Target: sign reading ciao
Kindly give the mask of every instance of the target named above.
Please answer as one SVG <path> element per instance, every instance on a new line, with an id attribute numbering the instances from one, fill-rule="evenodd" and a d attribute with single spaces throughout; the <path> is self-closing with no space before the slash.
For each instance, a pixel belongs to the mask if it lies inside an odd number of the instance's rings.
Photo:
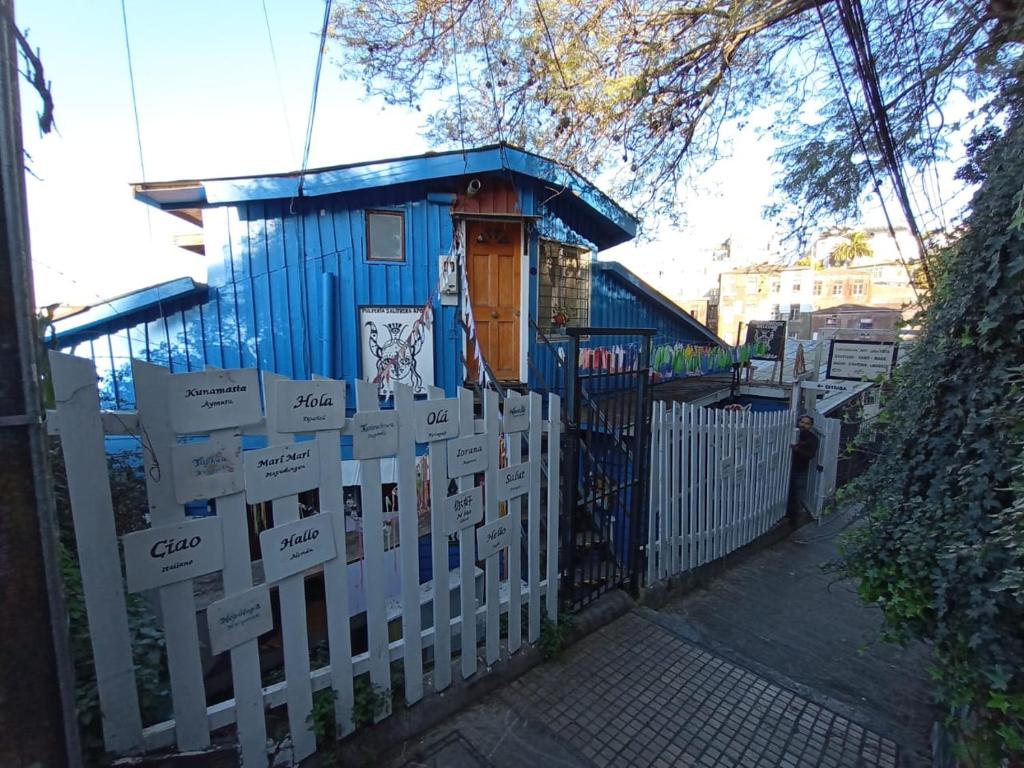
<path id="1" fill-rule="evenodd" d="M 295 433 L 328 430 L 342 430 L 345 424 L 345 382 L 332 380 L 298 381 L 282 380 L 276 382 L 276 431 L 284 433 Z"/>
<path id="2" fill-rule="evenodd" d="M 476 529 L 477 539 L 477 558 L 483 560 L 496 554 L 502 549 L 511 546 L 512 528 L 509 517 L 503 517 Z"/>
<path id="3" fill-rule="evenodd" d="M 481 434 L 450 440 L 447 444 L 448 477 L 453 479 L 488 470 L 488 457 L 486 441 L 488 436 Z"/>
<path id="4" fill-rule="evenodd" d="M 194 500 L 213 499 L 243 491 L 242 448 L 240 436 L 236 434 L 226 438 L 212 438 L 206 442 L 177 445 L 171 447 L 171 459 L 175 496 L 178 503 L 184 504 Z"/>
<path id="5" fill-rule="evenodd" d="M 347 432 L 353 436 L 353 459 L 370 459 L 396 455 L 398 451 L 398 427 L 397 412 L 392 411 L 369 411 L 356 413 L 348 425 Z"/>
<path id="6" fill-rule="evenodd" d="M 444 504 L 445 533 L 451 535 L 463 529 L 474 526 L 483 520 L 483 502 L 482 487 L 478 486 L 466 491 L 446 498 Z"/>
<path id="7" fill-rule="evenodd" d="M 210 517 L 168 526 L 152 528 L 125 535 L 122 539 L 125 553 L 127 587 L 129 592 L 139 592 L 198 577 L 221 569 L 223 560 L 221 521 L 217 517 Z"/>
<path id="8" fill-rule="evenodd" d="M 316 514 L 293 522 L 280 525 L 261 532 L 259 539 L 265 576 L 268 583 L 276 582 L 334 558 L 336 553 L 333 531 L 333 512 Z"/>
<path id="9" fill-rule="evenodd" d="M 217 654 L 257 638 L 273 629 L 273 623 L 269 587 L 263 584 L 222 599 L 209 605 L 206 610 L 211 649 L 212 653 Z"/>
<path id="10" fill-rule="evenodd" d="M 506 501 L 525 494 L 528 492 L 531 479 L 531 465 L 528 461 L 503 468 L 498 471 L 499 478 L 498 495 L 499 501 Z"/>
<path id="11" fill-rule="evenodd" d="M 235 370 L 218 370 L 172 375 L 168 377 L 168 414 L 172 430 L 179 434 L 205 433 L 219 429 L 242 426 L 259 422 L 261 415 L 258 375 L 256 369 L 239 369 Z"/>
<path id="12" fill-rule="evenodd" d="M 449 439 L 458 436 L 460 427 L 458 399 L 454 398 L 444 399 L 426 400 L 416 401 L 414 405 L 415 432 L 417 442 L 425 443 Z"/>
<path id="13" fill-rule="evenodd" d="M 245 486 L 247 502 L 251 504 L 285 497 L 315 488 L 319 485 L 319 464 L 318 445 L 314 440 L 274 446 L 263 449 L 246 452 L 244 456 Z"/>

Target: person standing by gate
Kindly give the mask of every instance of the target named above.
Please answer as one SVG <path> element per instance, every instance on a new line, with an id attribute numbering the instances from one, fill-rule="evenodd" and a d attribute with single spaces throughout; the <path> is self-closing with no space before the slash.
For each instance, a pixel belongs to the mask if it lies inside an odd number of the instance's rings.
<path id="1" fill-rule="evenodd" d="M 794 527 L 798 524 L 800 517 L 806 493 L 811 462 L 816 457 L 819 441 L 813 430 L 813 418 L 805 414 L 798 421 L 798 435 L 796 443 L 791 446 L 793 452 L 789 499 L 787 512 L 789 520 Z"/>

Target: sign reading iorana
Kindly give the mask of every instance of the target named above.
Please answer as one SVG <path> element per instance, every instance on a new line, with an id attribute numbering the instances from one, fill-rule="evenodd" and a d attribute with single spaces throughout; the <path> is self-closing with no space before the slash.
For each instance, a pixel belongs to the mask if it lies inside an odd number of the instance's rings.
<path id="1" fill-rule="evenodd" d="M 255 369 L 238 369 L 234 370 L 213 370 L 169 376 L 167 380 L 168 394 L 168 414 L 172 429 L 179 434 L 205 433 L 220 429 L 247 425 L 260 421 L 261 413 L 258 374 Z"/>
<path id="2" fill-rule="evenodd" d="M 324 512 L 271 528 L 260 533 L 260 545 L 265 576 L 268 583 L 275 582 L 332 559 L 336 556 L 333 529 L 334 513 Z"/>
<path id="3" fill-rule="evenodd" d="M 130 592 L 139 592 L 198 577 L 221 569 L 223 558 L 221 521 L 217 518 L 211 517 L 168 526 L 157 527 L 128 534 L 123 537 L 126 568 L 127 587 Z"/>

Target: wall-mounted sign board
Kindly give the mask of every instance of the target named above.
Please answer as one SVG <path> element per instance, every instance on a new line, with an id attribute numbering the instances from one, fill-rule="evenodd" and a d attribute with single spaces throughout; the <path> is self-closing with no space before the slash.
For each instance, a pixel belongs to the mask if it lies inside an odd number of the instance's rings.
<path id="1" fill-rule="evenodd" d="M 508 433 L 525 431 L 529 427 L 528 398 L 516 393 L 510 393 L 504 403 L 502 415 L 502 431 Z"/>
<path id="2" fill-rule="evenodd" d="M 453 398 L 416 401 L 414 405 L 414 413 L 416 440 L 421 443 L 425 443 L 449 439 L 458 436 L 460 428 L 458 398 Z"/>
<path id="3" fill-rule="evenodd" d="M 781 360 L 784 355 L 786 336 L 786 321 L 780 320 L 756 320 L 749 323 L 746 330 L 745 343 L 753 348 L 752 359 L 776 361 Z"/>
<path id="4" fill-rule="evenodd" d="M 217 654 L 237 646 L 249 640 L 255 639 L 273 629 L 273 620 L 268 586 L 263 584 L 233 595 L 228 596 L 209 605 L 206 610 L 211 649 L 212 653 Z"/>
<path id="5" fill-rule="evenodd" d="M 448 477 L 453 479 L 485 471 L 488 466 L 488 456 L 486 442 L 488 436 L 484 434 L 479 434 L 451 440 L 447 443 Z"/>
<path id="6" fill-rule="evenodd" d="M 259 422 L 262 417 L 261 410 L 258 372 L 254 369 L 217 370 L 172 375 L 167 378 L 168 396 L 168 414 L 172 430 L 179 434 L 205 433 L 220 429 L 242 426 Z"/>
<path id="7" fill-rule="evenodd" d="M 285 497 L 316 488 L 319 484 L 319 449 L 316 441 L 308 441 L 291 443 L 245 452 L 244 461 L 246 499 L 251 504 Z"/>
<path id="8" fill-rule="evenodd" d="M 221 522 L 217 517 L 209 517 L 168 526 L 152 528 L 128 534 L 123 537 L 127 585 L 129 592 L 139 592 L 198 577 L 222 569 L 223 549 Z"/>
<path id="9" fill-rule="evenodd" d="M 831 340 L 827 369 L 827 377 L 831 379 L 840 379 L 857 381 L 872 380 L 889 375 L 896 360 L 897 346 L 894 342 L 841 340 Z"/>
<path id="10" fill-rule="evenodd" d="M 183 504 L 196 500 L 206 500 L 241 492 L 244 486 L 241 436 L 236 434 L 229 438 L 212 438 L 206 442 L 175 445 L 171 447 L 171 461 L 176 501 Z"/>
<path id="11" fill-rule="evenodd" d="M 332 527 L 335 515 L 329 512 L 316 514 L 293 522 L 276 526 L 260 533 L 260 545 L 265 576 L 268 583 L 276 582 L 332 559 L 337 555 Z"/>
<path id="12" fill-rule="evenodd" d="M 345 424 L 345 382 L 326 379 L 309 381 L 280 380 L 273 385 L 277 387 L 277 408 L 275 430 L 284 433 L 295 433 L 328 430 L 342 430 Z"/>

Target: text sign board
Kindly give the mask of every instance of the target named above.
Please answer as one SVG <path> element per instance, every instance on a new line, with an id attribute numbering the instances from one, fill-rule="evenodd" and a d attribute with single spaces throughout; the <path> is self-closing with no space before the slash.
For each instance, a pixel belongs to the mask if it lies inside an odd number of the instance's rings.
<path id="1" fill-rule="evenodd" d="M 317 442 L 311 441 L 290 443 L 246 452 L 244 456 L 245 489 L 247 502 L 251 504 L 285 497 L 316 488 L 319 484 L 319 458 Z"/>
<path id="2" fill-rule="evenodd" d="M 783 359 L 786 337 L 786 321 L 780 320 L 771 320 L 769 321 L 752 321 L 748 324 L 746 332 L 745 343 L 753 348 L 751 359 L 777 361 Z"/>
<path id="3" fill-rule="evenodd" d="M 426 443 L 454 438 L 458 436 L 460 428 L 459 411 L 459 403 L 457 398 L 416 401 L 414 405 L 415 433 L 417 442 Z"/>
<path id="4" fill-rule="evenodd" d="M 524 462 L 506 467 L 498 470 L 498 495 L 499 501 L 507 501 L 513 498 L 526 494 L 529 489 L 531 478 L 531 462 Z"/>
<path id="5" fill-rule="evenodd" d="M 281 380 L 274 383 L 277 388 L 277 408 L 275 428 L 277 432 L 292 433 L 343 429 L 345 422 L 345 382 L 332 380 L 294 381 L 290 380 Z"/>
<path id="6" fill-rule="evenodd" d="M 223 549 L 221 522 L 219 518 L 211 517 L 172 525 L 153 528 L 125 535 L 122 540 L 125 554 L 127 587 L 130 592 L 139 592 L 198 577 L 222 569 Z"/>
<path id="7" fill-rule="evenodd" d="M 483 520 L 483 488 L 478 486 L 466 491 L 446 498 L 444 504 L 445 533 L 451 535 L 465 528 L 472 527 Z"/>
<path id="8" fill-rule="evenodd" d="M 510 546 L 512 535 L 512 525 L 511 518 L 507 516 L 477 528 L 477 558 L 483 560 L 496 554 L 502 549 Z"/>
<path id="9" fill-rule="evenodd" d="M 261 418 L 261 411 L 258 375 L 256 369 L 235 369 L 231 370 L 218 370 L 172 375 L 168 377 L 168 415 L 173 431 L 179 434 L 203 433 L 226 428 L 242 426 L 259 422 Z"/>
<path id="10" fill-rule="evenodd" d="M 265 530 L 260 535 L 260 545 L 265 577 L 268 583 L 276 582 L 330 560 L 336 556 L 336 551 L 333 532 L 333 512 L 317 514 Z"/>
<path id="11" fill-rule="evenodd" d="M 453 479 L 485 471 L 489 465 L 486 442 L 488 436 L 483 434 L 464 437 L 447 442 L 448 478 Z"/>
<path id="12" fill-rule="evenodd" d="M 353 459 L 370 459 L 396 455 L 398 451 L 398 425 L 397 412 L 393 411 L 372 411 L 356 413 L 349 424 L 347 430 L 353 436 Z"/>
<path id="13" fill-rule="evenodd" d="M 213 438 L 205 442 L 171 446 L 171 458 L 176 502 L 183 504 L 196 500 L 211 499 L 242 492 L 244 486 L 243 479 L 242 444 L 238 434 L 228 438 Z"/>
<path id="14" fill-rule="evenodd" d="M 257 638 L 273 629 L 273 620 L 268 586 L 264 584 L 224 598 L 209 605 L 206 610 L 211 650 L 215 655 Z"/>
<path id="15" fill-rule="evenodd" d="M 517 393 L 510 393 L 504 402 L 502 418 L 502 431 L 507 433 L 520 432 L 529 428 L 528 399 Z"/>
<path id="16" fill-rule="evenodd" d="M 812 381 L 808 380 L 800 382 L 800 388 L 805 389 L 823 392 L 846 392 L 857 386 L 845 381 Z"/>
<path id="17" fill-rule="evenodd" d="M 888 376 L 895 361 L 897 348 L 894 342 L 872 341 L 832 340 L 830 348 L 827 369 L 827 378 L 851 380 L 871 380 Z"/>

